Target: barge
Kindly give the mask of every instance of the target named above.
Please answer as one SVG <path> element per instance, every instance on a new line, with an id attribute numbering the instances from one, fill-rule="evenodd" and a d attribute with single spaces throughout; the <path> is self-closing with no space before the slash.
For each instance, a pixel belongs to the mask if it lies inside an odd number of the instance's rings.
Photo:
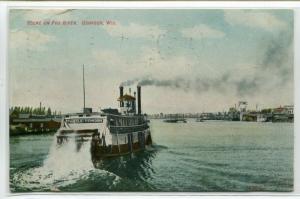
<path id="1" fill-rule="evenodd" d="M 184 117 L 184 115 L 180 116 L 179 114 L 174 114 L 176 115 L 169 115 L 169 118 L 168 118 L 162 121 L 169 123 L 187 123 L 187 121 Z"/>

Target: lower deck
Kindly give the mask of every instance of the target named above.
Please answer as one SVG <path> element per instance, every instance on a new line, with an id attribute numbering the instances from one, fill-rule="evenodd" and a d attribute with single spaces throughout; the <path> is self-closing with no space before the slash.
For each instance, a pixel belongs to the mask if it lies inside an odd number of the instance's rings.
<path id="1" fill-rule="evenodd" d="M 106 140 L 104 140 L 104 137 L 101 138 L 95 135 L 92 139 L 91 146 L 91 150 L 92 158 L 95 159 L 101 159 L 101 158 L 117 156 L 124 155 L 129 153 L 133 153 L 144 149 L 148 146 L 152 145 L 152 140 L 151 136 L 150 131 L 144 131 L 142 132 L 125 134 L 117 136 L 117 140 L 113 140 L 111 145 L 106 145 Z"/>

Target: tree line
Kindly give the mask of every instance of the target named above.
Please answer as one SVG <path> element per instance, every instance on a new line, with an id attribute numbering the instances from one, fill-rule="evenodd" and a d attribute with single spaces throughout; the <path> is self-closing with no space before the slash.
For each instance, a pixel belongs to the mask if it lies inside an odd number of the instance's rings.
<path id="1" fill-rule="evenodd" d="M 20 114 L 28 114 L 33 115 L 31 114 L 40 115 L 44 115 L 51 116 L 60 115 L 61 113 L 62 112 L 52 111 L 50 107 L 46 108 L 47 107 L 35 107 L 25 106 L 27 107 L 13 106 L 15 107 L 11 107 L 9 111 L 10 111 L 10 116 L 18 116 Z"/>

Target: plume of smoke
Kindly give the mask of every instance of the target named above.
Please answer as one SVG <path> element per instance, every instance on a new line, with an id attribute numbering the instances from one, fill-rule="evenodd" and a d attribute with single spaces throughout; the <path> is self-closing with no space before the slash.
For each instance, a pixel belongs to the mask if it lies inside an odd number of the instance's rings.
<path id="1" fill-rule="evenodd" d="M 263 86 L 268 82 L 276 79 L 276 82 L 282 86 L 293 79 L 293 67 L 291 54 L 290 49 L 292 49 L 293 41 L 293 33 L 289 35 L 285 34 L 280 34 L 263 41 L 264 50 L 261 52 L 262 58 L 256 62 L 262 67 L 257 68 L 254 74 L 239 77 L 238 72 L 233 71 L 229 71 L 219 77 L 185 77 L 181 76 L 171 79 L 159 79 L 149 76 L 128 80 L 122 83 L 123 86 L 130 86 L 136 84 L 143 86 L 147 86 L 164 87 L 172 89 L 180 89 L 187 92 L 190 91 L 201 93 L 213 90 L 219 92 L 225 92 L 231 89 L 228 94 L 234 95 L 235 94 L 241 97 L 252 95 L 261 92 L 265 93 L 275 89 L 277 85 L 273 85 L 273 89 L 268 89 Z"/>
<path id="2" fill-rule="evenodd" d="M 121 86 L 130 86 L 136 84 L 137 80 L 138 81 L 140 80 L 137 78 L 129 80 L 128 80 L 121 83 Z"/>
<path id="3" fill-rule="evenodd" d="M 127 81 L 121 83 L 122 86 L 130 86 L 136 84 L 140 86 L 149 86 L 164 87 L 177 88 L 186 90 L 189 88 L 190 80 L 183 78 L 179 77 L 174 79 L 166 79 L 162 80 L 158 79 L 148 76 L 141 78 L 136 78 L 131 80 L 127 80 Z"/>
<path id="4" fill-rule="evenodd" d="M 263 48 L 262 58 L 257 63 L 261 66 L 254 75 L 240 80 L 236 82 L 236 91 L 239 96 L 251 95 L 257 92 L 264 90 L 264 92 L 268 92 L 269 88 L 264 88 L 264 85 L 269 82 L 267 81 L 274 82 L 273 89 L 275 88 L 282 87 L 289 83 L 293 80 L 293 52 L 291 52 L 293 45 L 293 30 L 289 33 L 281 33 L 275 36 L 270 37 L 266 39 L 264 37 L 264 42 L 262 42 Z"/>
<path id="5" fill-rule="evenodd" d="M 147 86 L 164 87 L 174 89 L 178 89 L 183 90 L 187 92 L 191 90 L 198 92 L 202 92 L 207 91 L 211 89 L 216 89 L 220 91 L 224 88 L 224 83 L 229 81 L 229 74 L 224 74 L 226 75 L 223 75 L 219 78 L 212 79 L 207 78 L 203 79 L 199 78 L 191 78 L 179 77 L 171 79 L 159 79 L 147 76 L 148 77 L 138 78 L 134 79 L 125 81 L 120 85 L 127 86 L 131 86 L 135 84 L 142 86 Z"/>
<path id="6" fill-rule="evenodd" d="M 290 79 L 293 73 L 293 52 L 291 52 L 293 48 L 293 31 L 291 31 L 290 34 L 282 33 L 280 34 L 276 37 L 271 38 L 266 45 L 266 50 L 264 54 L 264 56 L 262 60 L 262 64 L 265 68 L 265 70 L 272 70 L 277 76 L 281 81 L 279 83 L 283 83 Z"/>

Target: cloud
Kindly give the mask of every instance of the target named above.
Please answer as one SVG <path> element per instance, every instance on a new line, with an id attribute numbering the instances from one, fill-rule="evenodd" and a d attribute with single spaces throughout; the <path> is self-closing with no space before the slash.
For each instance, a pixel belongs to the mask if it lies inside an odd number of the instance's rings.
<path id="1" fill-rule="evenodd" d="M 262 47 L 258 49 L 259 56 L 250 63 L 236 64 L 236 66 L 232 66 L 222 73 L 218 73 L 222 64 L 209 67 L 212 69 L 205 67 L 205 61 L 196 60 L 188 56 L 173 55 L 163 60 L 153 61 L 151 68 L 144 70 L 144 74 L 141 73 L 133 78 L 130 78 L 121 83 L 127 86 L 139 84 L 143 86 L 160 87 L 168 88 L 171 90 L 176 89 L 188 92 L 192 92 L 200 94 L 211 92 L 222 93 L 228 95 L 240 97 L 247 97 L 267 96 L 274 91 L 285 90 L 292 87 L 293 81 L 293 34 L 282 33 L 278 35 L 262 39 L 261 43 Z M 145 54 L 151 57 L 158 58 L 149 53 Z M 201 65 L 201 70 L 196 69 Z"/>
<path id="2" fill-rule="evenodd" d="M 27 10 L 24 10 L 23 19 L 26 20 L 35 20 L 56 19 L 56 20 L 61 19 L 74 19 L 74 16 L 71 16 L 71 12 L 75 10 L 73 9 L 31 9 Z"/>
<path id="3" fill-rule="evenodd" d="M 93 58 L 99 67 L 106 66 L 106 73 L 112 72 L 125 80 L 129 77 L 143 76 L 145 75 L 150 76 L 154 76 L 160 78 L 174 78 L 180 75 L 191 74 L 191 66 L 195 64 L 195 59 L 189 56 L 179 55 L 164 57 L 159 53 L 159 49 L 156 48 L 142 47 L 138 55 L 133 57 L 124 55 L 118 52 L 112 50 L 104 49 L 98 50 L 94 50 L 92 54 Z"/>
<path id="4" fill-rule="evenodd" d="M 100 49 L 102 50 L 96 50 L 92 51 L 92 54 L 96 61 L 101 61 L 101 62 L 106 64 L 117 63 L 117 64 L 122 63 L 121 60 L 122 59 L 116 51 L 104 49 Z"/>
<path id="5" fill-rule="evenodd" d="M 54 36 L 46 34 L 38 30 L 20 31 L 16 31 L 12 30 L 10 33 L 9 46 L 12 49 L 16 49 L 20 48 L 30 50 L 38 51 L 42 51 L 46 49 L 46 44 L 57 41 L 56 40 Z"/>
<path id="6" fill-rule="evenodd" d="M 246 26 L 254 28 L 259 28 L 263 29 L 267 31 L 272 31 L 275 29 L 284 29 L 287 25 L 286 23 L 270 13 L 266 12 L 259 11 L 245 10 L 228 10 L 224 11 L 224 18 L 226 22 L 233 26 L 237 25 Z"/>
<path id="7" fill-rule="evenodd" d="M 264 70 L 267 72 L 271 72 L 276 75 L 278 80 L 280 84 L 284 83 L 292 77 L 293 77 L 293 58 L 294 54 L 293 47 L 294 47 L 293 32 L 283 32 L 276 37 L 270 37 L 264 40 L 265 41 L 260 44 L 264 45 L 265 49 L 263 53 L 261 54 L 263 55 L 260 65 L 264 66 Z"/>
<path id="8" fill-rule="evenodd" d="M 138 85 L 165 88 L 170 90 L 177 89 L 186 92 L 191 92 L 203 95 L 204 93 L 215 92 L 240 97 L 259 96 L 275 90 L 274 88 L 284 87 L 289 83 L 293 73 L 290 54 L 291 36 L 281 35 L 268 40 L 262 39 L 264 41 L 263 46 L 260 50 L 259 55 L 256 59 L 249 63 L 242 63 L 232 66 L 220 74 L 222 64 L 212 65 L 205 60 L 197 58 L 189 54 L 176 54 L 165 56 L 159 53 L 159 49 L 155 48 L 143 47 L 137 56 L 131 57 L 121 54 L 115 51 L 107 50 L 103 49 L 95 51 L 93 55 L 99 67 L 106 66 L 105 75 L 111 77 L 118 74 L 119 82 L 125 86 Z"/>
<path id="9" fill-rule="evenodd" d="M 187 28 L 182 30 L 181 32 L 183 37 L 190 38 L 198 39 L 211 38 L 221 38 L 225 36 L 225 33 L 221 31 L 214 29 L 204 24 L 199 24 L 201 25 L 197 25 L 191 28 Z"/>
<path id="10" fill-rule="evenodd" d="M 103 27 L 107 32 L 110 36 L 115 37 L 121 37 L 125 39 L 132 38 L 138 38 L 155 39 L 162 35 L 166 33 L 166 31 L 162 29 L 158 26 L 157 25 L 153 26 L 149 25 L 142 25 L 135 23 L 130 23 L 130 24 L 126 26 L 119 23 L 115 24 L 117 25 L 111 26 L 105 26 Z"/>

